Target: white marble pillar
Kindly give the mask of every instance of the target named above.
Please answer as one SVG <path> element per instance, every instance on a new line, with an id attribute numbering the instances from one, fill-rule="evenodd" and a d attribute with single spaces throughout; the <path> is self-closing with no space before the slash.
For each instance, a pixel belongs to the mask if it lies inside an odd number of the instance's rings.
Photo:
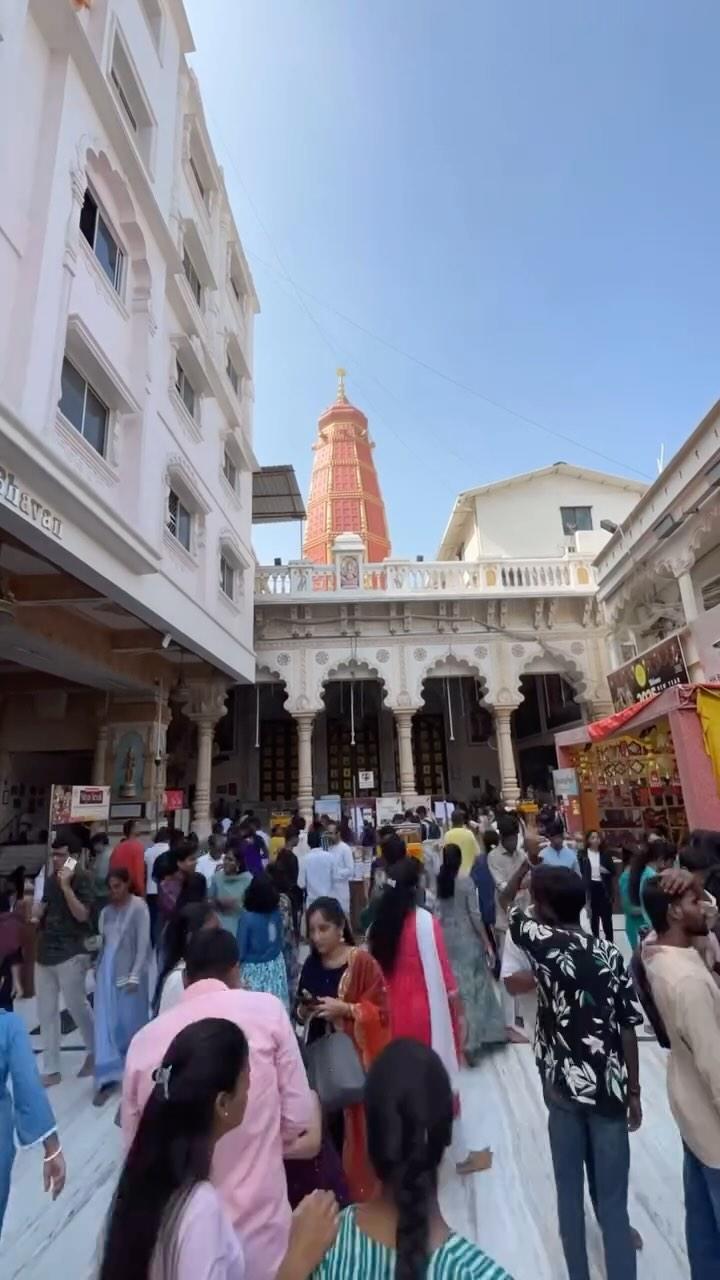
<path id="1" fill-rule="evenodd" d="M 412 722 L 414 714 L 414 709 L 395 709 L 394 714 L 397 728 L 399 765 L 400 775 L 399 781 L 401 796 L 406 797 L 416 794 L 416 778 L 412 739 Z"/>
<path id="2" fill-rule="evenodd" d="M 193 690 L 187 712 L 188 716 L 197 726 L 197 758 L 195 788 L 192 819 L 193 829 L 202 841 L 208 837 L 212 828 L 210 808 L 213 736 L 215 725 L 226 711 L 225 702 L 227 689 L 223 683 L 198 686 Z"/>
<path id="3" fill-rule="evenodd" d="M 520 797 L 520 789 L 517 776 L 511 730 L 511 719 L 515 706 L 494 706 L 494 712 L 500 774 L 500 785 L 503 798 L 506 804 L 515 805 Z"/>
<path id="4" fill-rule="evenodd" d="M 690 571 L 684 571 L 678 575 L 677 580 L 686 621 L 690 625 L 699 615 L 700 611 L 695 586 Z"/>
<path id="5" fill-rule="evenodd" d="M 314 712 L 295 713 L 298 739 L 298 785 L 297 804 L 301 815 L 309 826 L 313 819 L 313 778 L 312 755 L 312 735 L 315 716 Z"/>

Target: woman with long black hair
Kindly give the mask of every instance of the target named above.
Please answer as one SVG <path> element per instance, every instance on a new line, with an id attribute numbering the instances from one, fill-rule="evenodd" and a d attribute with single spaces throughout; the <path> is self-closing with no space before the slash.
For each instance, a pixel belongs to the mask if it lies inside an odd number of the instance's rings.
<path id="1" fill-rule="evenodd" d="M 155 1087 L 145 1107 L 125 1163 L 109 1213 L 98 1280 L 242 1280 L 246 1277 L 242 1246 L 220 1197 L 209 1181 L 215 1144 L 243 1122 L 249 1091 L 249 1047 L 245 1035 L 235 1023 L 219 1018 L 208 1018 L 187 1026 L 174 1038 L 155 1074 Z M 289 1250 L 276 1280 L 305 1280 L 334 1237 L 336 1213 L 333 1198 L 318 1194 L 299 1211 L 291 1234 Z"/>
<path id="2" fill-rule="evenodd" d="M 470 876 L 462 873 L 462 853 L 458 846 L 447 843 L 443 850 L 443 861 L 437 877 L 435 914 L 440 922 L 451 966 L 457 980 L 462 1008 L 461 1028 L 462 1038 L 461 1047 L 469 1066 L 476 1065 L 484 1048 L 490 1044 L 498 1044 L 507 1042 L 503 1011 L 495 991 L 491 973 L 495 963 L 495 953 L 481 915 L 476 887 Z"/>
<path id="3" fill-rule="evenodd" d="M 206 901 L 185 905 L 170 919 L 165 932 L 162 951 L 162 965 L 158 974 L 152 1006 L 152 1014 L 164 1013 L 178 1003 L 184 991 L 185 958 L 189 947 L 197 933 L 204 928 L 221 928 L 221 921 L 212 903 Z"/>
<path id="4" fill-rule="evenodd" d="M 462 1038 L 458 982 L 451 966 L 439 921 L 417 903 L 421 869 L 416 859 L 409 856 L 392 868 L 368 936 L 369 950 L 384 974 L 389 994 L 392 1038 L 412 1038 L 434 1049 L 447 1069 L 456 1097 L 456 1121 L 453 1144 L 453 1154 L 459 1174 L 479 1172 L 491 1166 L 490 1150 L 469 1151 L 460 1120 L 459 1081 L 459 1061 L 462 1051 Z"/>
<path id="5" fill-rule="evenodd" d="M 314 1275 L 315 1280 L 422 1280 L 428 1275 L 438 1280 L 511 1280 L 503 1268 L 492 1261 L 478 1246 L 452 1232 L 442 1217 L 437 1196 L 438 1170 L 453 1137 L 453 1094 L 448 1076 L 437 1054 L 415 1040 L 396 1040 L 381 1054 L 368 1074 L 364 1096 L 370 1159 L 382 1187 L 380 1197 L 342 1212 L 338 1237 Z"/>
<path id="6" fill-rule="evenodd" d="M 620 902 L 625 915 L 626 935 L 631 948 L 635 950 L 639 942 L 641 930 L 651 928 L 650 920 L 645 914 L 642 897 L 645 883 L 661 871 L 673 865 L 676 856 L 674 847 L 663 839 L 649 839 L 645 846 L 633 854 L 629 867 L 622 873 L 619 883 Z"/>

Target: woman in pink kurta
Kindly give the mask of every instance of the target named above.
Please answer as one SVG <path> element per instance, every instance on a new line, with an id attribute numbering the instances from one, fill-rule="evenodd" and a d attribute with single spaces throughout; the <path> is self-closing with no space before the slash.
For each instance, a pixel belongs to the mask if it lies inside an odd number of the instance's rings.
<path id="1" fill-rule="evenodd" d="M 239 1280 L 252 1280 L 255 1273 L 246 1263 L 244 1247 L 219 1193 L 209 1179 L 216 1143 L 243 1124 L 250 1083 L 249 1044 L 244 1032 L 228 1019 L 209 1017 L 187 1025 L 171 1042 L 153 1076 L 154 1088 L 146 1103 L 123 1168 L 108 1219 L 98 1280 Z M 290 1275 L 306 1276 L 318 1263 L 336 1234 L 337 1208 L 333 1195 L 316 1191 L 295 1212 L 302 1217 L 299 1230 L 295 1230 L 284 1260 Z"/>

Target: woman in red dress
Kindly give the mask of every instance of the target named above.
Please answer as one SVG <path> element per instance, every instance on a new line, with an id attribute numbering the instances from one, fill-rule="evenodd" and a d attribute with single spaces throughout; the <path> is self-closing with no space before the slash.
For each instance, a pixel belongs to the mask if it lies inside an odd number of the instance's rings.
<path id="1" fill-rule="evenodd" d="M 416 905 L 421 869 L 416 859 L 409 857 L 393 867 L 382 897 L 378 903 L 368 940 L 369 950 L 385 975 L 390 1003 L 391 1038 L 412 1038 L 433 1048 L 443 1061 L 453 1086 L 456 1104 L 456 1123 L 452 1149 L 459 1173 L 477 1172 L 490 1166 L 490 1151 L 469 1151 L 459 1122 L 459 1065 L 461 1041 L 459 992 L 447 954 L 440 924 L 430 913 Z"/>

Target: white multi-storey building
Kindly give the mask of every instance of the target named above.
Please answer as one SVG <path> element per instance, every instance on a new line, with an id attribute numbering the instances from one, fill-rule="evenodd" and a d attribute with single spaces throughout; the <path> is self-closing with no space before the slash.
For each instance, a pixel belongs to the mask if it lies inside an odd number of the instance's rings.
<path id="1" fill-rule="evenodd" d="M 0 0 L 0 335 L 0 567 L 2 578 L 0 645 L 0 840 L 24 817 L 44 824 L 50 782 L 108 782 L 124 808 L 150 818 L 164 788 L 168 699 L 175 699 L 174 744 L 186 763 L 180 782 L 194 789 L 194 826 L 207 828 L 213 734 L 230 684 L 254 680 L 252 506 L 253 325 L 258 303 L 203 114 L 197 82 L 186 61 L 193 41 L 181 0 L 104 0 L 89 6 L 70 0 Z"/>

